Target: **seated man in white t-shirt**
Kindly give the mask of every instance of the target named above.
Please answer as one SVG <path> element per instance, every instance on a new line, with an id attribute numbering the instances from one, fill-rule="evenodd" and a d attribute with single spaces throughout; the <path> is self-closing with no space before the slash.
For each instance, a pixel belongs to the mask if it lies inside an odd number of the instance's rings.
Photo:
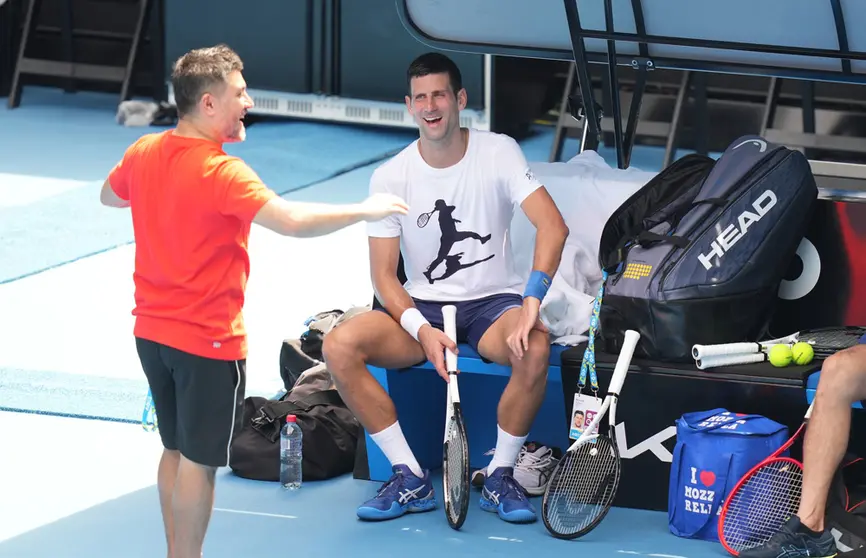
<path id="1" fill-rule="evenodd" d="M 445 380 L 444 349 L 457 349 L 442 330 L 442 305 L 456 304 L 458 342 L 465 342 L 487 360 L 511 367 L 512 374 L 499 402 L 497 444 L 482 488 L 481 508 L 514 523 L 536 521 L 536 511 L 513 476 L 513 468 L 545 394 L 550 345 L 547 331 L 539 318 L 539 308 L 558 266 L 569 229 L 545 188 L 534 177 L 518 144 L 506 135 L 460 128 L 459 115 L 468 100 L 457 66 L 443 54 L 431 53 L 418 58 L 409 66 L 407 106 L 420 127 L 420 138 L 373 172 L 370 193 L 388 192 L 405 199 L 410 208 L 408 215 L 387 218 L 368 227 L 372 281 L 382 309 L 361 314 L 333 329 L 324 339 L 324 356 L 341 396 L 392 464 L 394 474 L 374 498 L 358 507 L 358 517 L 370 520 L 390 519 L 411 512 L 432 510 L 437 506 L 428 470 L 422 470 L 403 436 L 392 400 L 365 367 L 405 368 L 429 360 Z M 508 231 L 517 205 L 537 229 L 533 269 L 526 285 L 514 268 Z M 402 251 L 407 281 L 402 285 L 396 272 Z"/>

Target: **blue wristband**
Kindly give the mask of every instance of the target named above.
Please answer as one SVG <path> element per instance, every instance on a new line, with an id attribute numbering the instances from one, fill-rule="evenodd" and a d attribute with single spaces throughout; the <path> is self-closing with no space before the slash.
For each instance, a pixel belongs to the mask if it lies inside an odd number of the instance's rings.
<path id="1" fill-rule="evenodd" d="M 533 270 L 530 275 L 524 294 L 524 298 L 530 297 L 534 297 L 541 301 L 544 299 L 551 285 L 552 281 L 551 277 L 542 271 Z"/>

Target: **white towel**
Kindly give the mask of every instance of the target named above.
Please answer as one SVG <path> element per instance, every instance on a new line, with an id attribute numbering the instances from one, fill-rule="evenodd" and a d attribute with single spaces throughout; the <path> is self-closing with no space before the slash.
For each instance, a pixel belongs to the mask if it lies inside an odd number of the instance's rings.
<path id="1" fill-rule="evenodd" d="M 596 151 L 585 151 L 565 163 L 531 163 L 533 172 L 545 186 L 563 215 L 570 232 L 564 249 L 560 266 L 541 308 L 541 319 L 551 331 L 551 339 L 555 344 L 574 345 L 586 340 L 593 302 L 601 282 L 601 270 L 598 263 L 598 247 L 603 228 L 611 214 L 631 195 L 649 181 L 656 174 L 632 168 L 622 170 L 610 167 Z M 517 267 L 526 279 L 531 271 L 535 242 L 535 230 L 522 211 L 516 210 L 511 229 L 511 241 Z"/>

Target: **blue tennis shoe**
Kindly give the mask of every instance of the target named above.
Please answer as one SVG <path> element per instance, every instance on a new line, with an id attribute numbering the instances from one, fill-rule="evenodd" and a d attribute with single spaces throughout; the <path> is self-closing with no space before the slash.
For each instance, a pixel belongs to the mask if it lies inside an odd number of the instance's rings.
<path id="1" fill-rule="evenodd" d="M 481 510 L 498 513 L 499 517 L 505 521 L 515 523 L 528 523 L 536 521 L 537 517 L 536 512 L 523 489 L 514 478 L 512 467 L 499 467 L 485 479 L 480 502 Z"/>
<path id="2" fill-rule="evenodd" d="M 357 509 L 357 514 L 360 519 L 373 521 L 393 519 L 408 513 L 429 511 L 436 508 L 437 504 L 429 472 L 425 470 L 423 478 L 418 477 L 406 465 L 396 465 L 392 468 L 393 474 L 390 478 L 379 490 L 376 496 L 363 504 Z"/>

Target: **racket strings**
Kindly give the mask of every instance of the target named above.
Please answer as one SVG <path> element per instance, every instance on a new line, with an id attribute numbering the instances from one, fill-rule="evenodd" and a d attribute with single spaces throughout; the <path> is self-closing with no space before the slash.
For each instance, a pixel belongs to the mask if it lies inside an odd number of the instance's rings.
<path id="1" fill-rule="evenodd" d="M 468 450 L 456 420 L 452 420 L 449 425 L 446 450 L 446 458 L 444 476 L 446 505 L 448 513 L 455 522 L 461 512 L 463 500 L 469 496 L 465 481 L 466 472 L 468 468 Z"/>
<path id="2" fill-rule="evenodd" d="M 802 467 L 792 460 L 775 460 L 763 466 L 747 479 L 731 497 L 728 503 L 722 528 L 725 543 L 732 549 L 738 552 L 764 544 L 779 531 L 780 527 L 798 511 L 802 486 Z"/>
<path id="3" fill-rule="evenodd" d="M 860 330 L 853 331 L 849 330 L 829 330 L 805 334 L 801 337 L 800 341 L 804 341 L 813 345 L 815 354 L 819 356 L 829 356 L 836 352 L 853 346 L 858 344 L 861 336 L 864 332 Z"/>
<path id="4" fill-rule="evenodd" d="M 590 441 L 567 453 L 562 462 L 560 472 L 552 479 L 547 504 L 548 523 L 553 530 L 561 534 L 571 534 L 578 533 L 590 527 L 605 513 L 612 503 L 615 493 L 620 466 L 610 440 L 606 438 L 597 438 L 594 442 Z"/>

